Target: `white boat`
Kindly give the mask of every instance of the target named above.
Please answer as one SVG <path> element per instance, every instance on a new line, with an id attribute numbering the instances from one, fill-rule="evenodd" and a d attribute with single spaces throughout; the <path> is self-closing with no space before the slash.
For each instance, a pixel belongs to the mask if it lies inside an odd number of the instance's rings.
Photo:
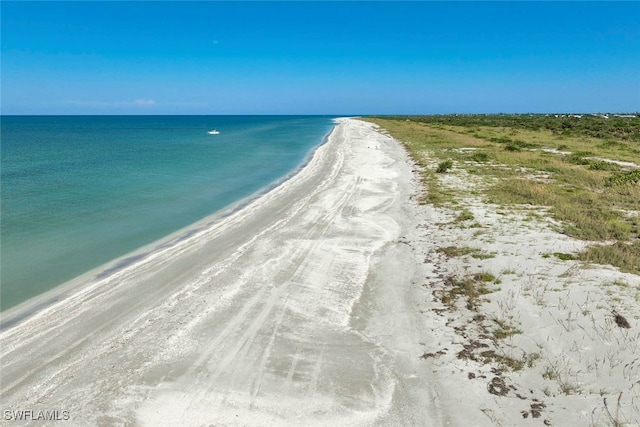
<path id="1" fill-rule="evenodd" d="M 206 133 L 213 135 L 218 135 L 220 132 L 219 131 L 214 129 L 215 130 L 211 130 Z"/>

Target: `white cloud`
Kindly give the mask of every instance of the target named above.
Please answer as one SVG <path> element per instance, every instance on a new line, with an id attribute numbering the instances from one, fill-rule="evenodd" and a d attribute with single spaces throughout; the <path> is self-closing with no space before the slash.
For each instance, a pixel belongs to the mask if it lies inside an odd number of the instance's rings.
<path id="1" fill-rule="evenodd" d="M 137 106 L 145 106 L 143 107 L 155 106 L 156 104 L 157 103 L 153 100 L 149 99 L 149 100 L 142 99 L 138 99 L 134 101 L 133 104 Z"/>
<path id="2" fill-rule="evenodd" d="M 69 104 L 77 106 L 100 108 L 114 108 L 139 107 L 144 108 L 156 106 L 157 104 L 154 100 L 150 99 L 137 99 L 133 101 L 119 101 L 115 102 L 95 101 L 85 101 L 73 100 L 68 102 Z"/>

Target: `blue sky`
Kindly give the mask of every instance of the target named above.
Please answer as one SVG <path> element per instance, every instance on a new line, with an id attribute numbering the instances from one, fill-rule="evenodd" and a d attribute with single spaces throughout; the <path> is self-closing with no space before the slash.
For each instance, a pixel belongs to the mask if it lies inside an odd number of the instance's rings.
<path id="1" fill-rule="evenodd" d="M 640 110 L 640 2 L 251 2 L 17 2 L 1 1 L 2 39 L 2 114 L 399 114 L 533 112 L 608 112 Z"/>

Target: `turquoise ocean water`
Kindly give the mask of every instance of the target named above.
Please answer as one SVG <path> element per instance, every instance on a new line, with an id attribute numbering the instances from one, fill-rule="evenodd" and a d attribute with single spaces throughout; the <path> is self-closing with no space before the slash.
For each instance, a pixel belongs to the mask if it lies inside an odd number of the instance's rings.
<path id="1" fill-rule="evenodd" d="M 325 138 L 333 126 L 332 117 L 253 116 L 5 116 L 1 120 L 1 296 L 0 309 L 7 309 L 105 263 L 170 234 L 261 190 L 286 176 L 299 167 Z M 208 135 L 210 129 L 219 129 L 220 135 Z"/>

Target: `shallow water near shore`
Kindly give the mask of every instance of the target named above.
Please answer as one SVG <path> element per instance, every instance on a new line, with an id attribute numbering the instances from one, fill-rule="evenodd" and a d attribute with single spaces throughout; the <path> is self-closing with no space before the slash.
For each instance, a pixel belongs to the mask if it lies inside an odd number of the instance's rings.
<path id="1" fill-rule="evenodd" d="M 281 184 L 248 202 L 246 206 L 216 214 L 150 245 L 146 256 L 100 279 L 87 274 L 83 283 L 46 308 L 0 331 L 3 381 L 0 391 L 8 408 L 52 407 L 67 410 L 73 423 L 81 425 L 121 422 L 143 425 L 247 425 L 259 419 L 270 425 L 433 425 L 423 408 L 430 397 L 414 386 L 418 366 L 416 330 L 405 327 L 424 315 L 413 309 L 413 299 L 405 300 L 405 286 L 414 279 L 416 262 L 409 248 L 396 242 L 414 227 L 410 209 L 406 211 L 411 190 L 410 167 L 400 146 L 361 121 L 342 119 L 301 170 Z M 415 348 L 397 352 L 410 344 Z"/>
<path id="2" fill-rule="evenodd" d="M 170 234 L 257 192 L 295 170 L 324 139 L 333 125 L 331 117 L 285 116 L 43 116 L 34 117 L 4 116 L 2 122 L 2 292 L 0 308 L 5 310 L 96 267 Z M 221 131 L 218 135 L 207 134 L 212 128 Z"/>

